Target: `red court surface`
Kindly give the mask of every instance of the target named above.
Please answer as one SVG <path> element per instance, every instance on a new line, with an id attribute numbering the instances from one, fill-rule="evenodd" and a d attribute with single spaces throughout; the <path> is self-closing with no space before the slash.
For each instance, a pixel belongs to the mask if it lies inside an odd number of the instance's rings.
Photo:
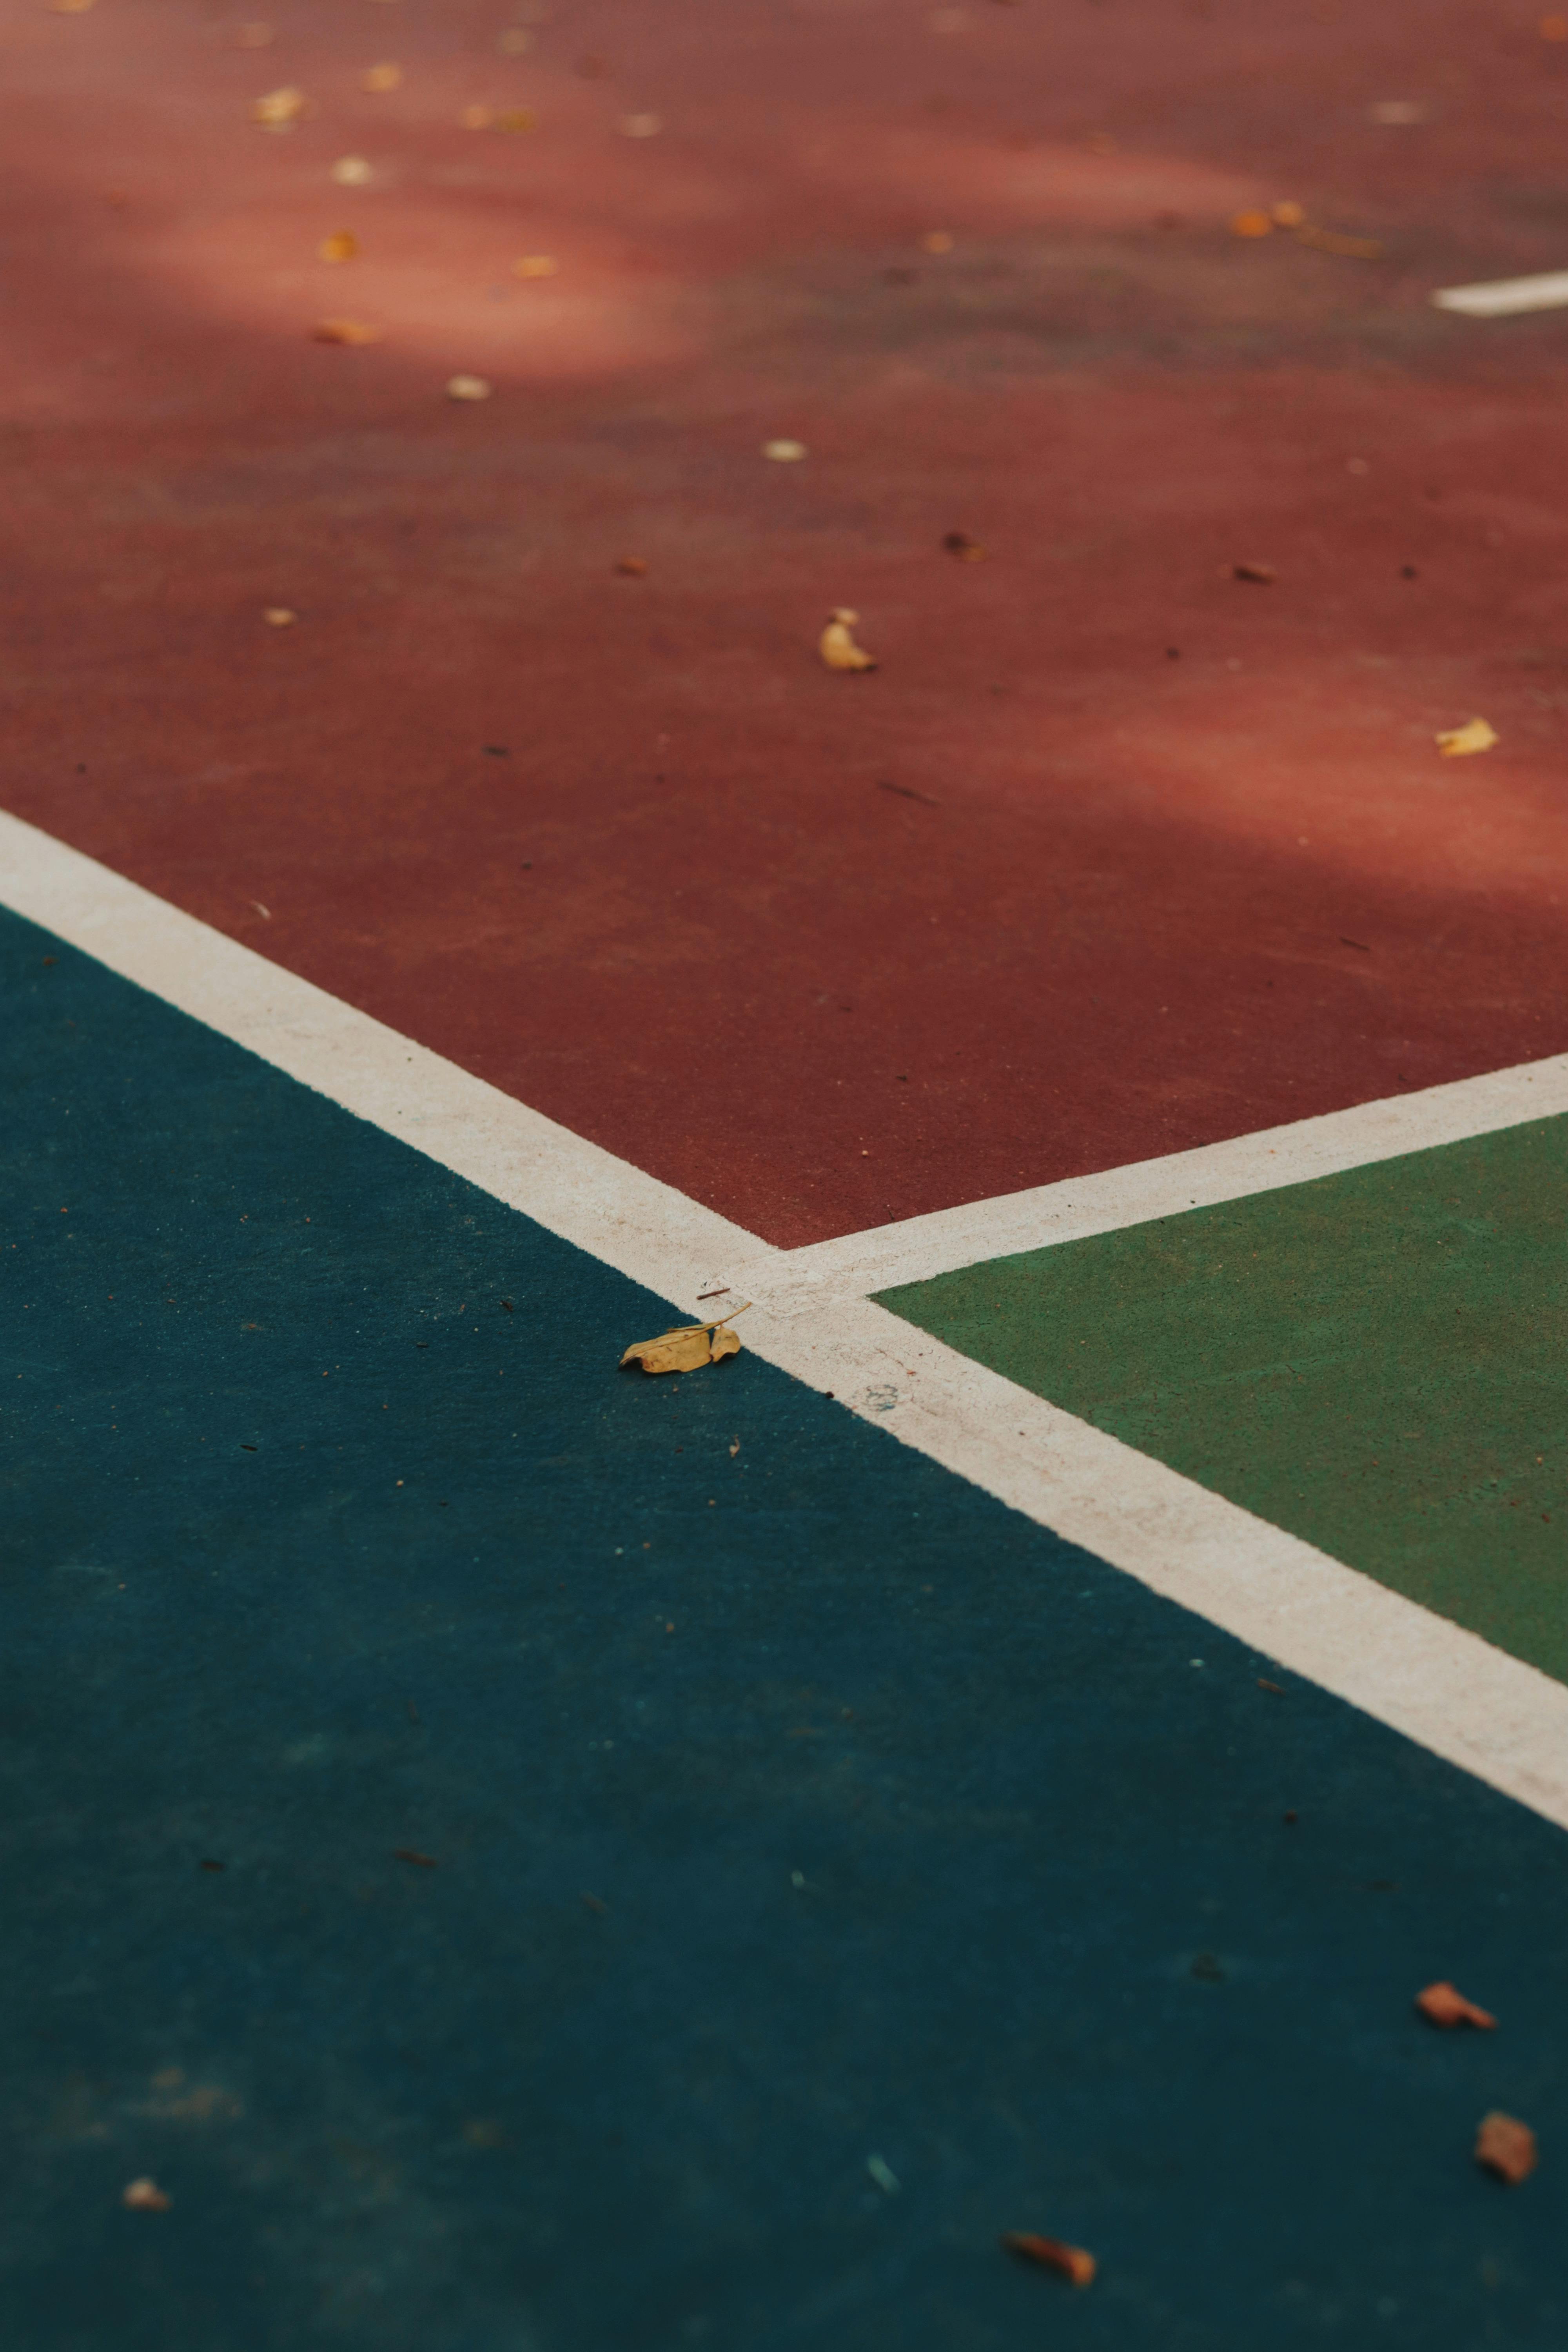
<path id="1" fill-rule="evenodd" d="M 6 806 L 778 1243 L 797 1244 L 1561 1050 L 1568 904 L 1563 752 L 1568 680 L 1563 418 L 1568 313 L 1481 324 L 1433 310 L 1432 287 L 1568 265 L 1568 53 L 1521 7 L 1095 5 L 561 6 L 509 56 L 510 7 L 373 0 L 276 9 L 268 47 L 235 45 L 248 9 L 105 0 L 80 16 L 8 0 L 0 13 L 10 194 L 0 391 L 5 445 Z M 1382 242 L 1376 261 L 1229 232 L 1237 208 L 1283 198 L 1330 230 Z M 814 651 L 827 610 L 854 604 L 876 673 L 831 676 Z M 289 83 L 312 109 L 286 136 L 250 124 L 251 100 Z M 1433 736 L 1482 714 L 1501 740 L 1482 758 L 1439 760 Z M 349 315 L 381 330 L 364 349 L 312 341 L 315 321 Z M 533 131 L 463 129 L 473 104 L 536 110 Z M 445 397 L 457 370 L 492 380 L 483 404 Z M 346 227 L 361 255 L 331 267 L 316 247 Z M 762 458 L 777 435 L 809 446 L 799 465 Z M 333 184 L 345 154 L 373 166 L 369 186 Z M 403 68 L 386 95 L 359 86 L 380 59 Z M 519 280 L 521 254 L 554 257 L 554 277 Z M 984 562 L 942 551 L 954 530 L 984 544 Z"/>

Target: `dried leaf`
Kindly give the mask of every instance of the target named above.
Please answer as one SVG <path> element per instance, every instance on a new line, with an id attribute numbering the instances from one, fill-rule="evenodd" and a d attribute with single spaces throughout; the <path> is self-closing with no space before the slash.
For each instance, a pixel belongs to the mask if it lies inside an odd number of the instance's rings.
<path id="1" fill-rule="evenodd" d="M 558 273 L 559 264 L 554 257 L 547 255 L 529 255 L 519 257 L 512 265 L 513 274 L 523 279 L 538 279 L 552 277 Z"/>
<path id="2" fill-rule="evenodd" d="M 1533 2131 L 1521 2122 L 1500 2111 L 1490 2111 L 1481 2121 L 1474 2151 L 1476 2162 L 1510 2184 L 1520 2184 L 1535 2169 L 1538 2160 L 1538 2144 Z"/>
<path id="3" fill-rule="evenodd" d="M 862 672 L 876 668 L 875 659 L 854 641 L 853 630 L 860 616 L 851 608 L 835 608 L 818 640 L 819 654 L 824 665 L 836 671 Z"/>
<path id="4" fill-rule="evenodd" d="M 337 185 L 356 187 L 367 185 L 374 176 L 373 168 L 367 159 L 356 154 L 339 158 L 331 168 L 331 177 Z"/>
<path id="5" fill-rule="evenodd" d="M 358 346 L 374 343 L 381 340 L 381 330 L 365 322 L 350 318 L 331 318 L 318 322 L 311 331 L 314 340 L 326 343 Z"/>
<path id="6" fill-rule="evenodd" d="M 662 119 L 656 113 L 643 112 L 622 117 L 619 127 L 623 134 L 635 139 L 646 139 L 657 135 L 663 128 Z"/>
<path id="7" fill-rule="evenodd" d="M 298 614 L 293 609 L 280 607 L 264 608 L 264 619 L 268 625 L 280 629 L 293 625 L 297 622 Z"/>
<path id="8" fill-rule="evenodd" d="M 146 2176 L 131 2180 L 121 2191 L 121 2201 L 128 2209 L 142 2210 L 167 2210 L 172 2201 L 152 2178 Z"/>
<path id="9" fill-rule="evenodd" d="M 1273 567 L 1261 562 L 1237 562 L 1232 565 L 1232 577 L 1237 581 L 1258 584 L 1274 584 L 1277 575 Z"/>
<path id="10" fill-rule="evenodd" d="M 493 118 L 493 127 L 498 131 L 508 133 L 524 133 L 533 131 L 537 126 L 537 114 L 531 108 L 514 108 L 497 111 Z"/>
<path id="11" fill-rule="evenodd" d="M 366 92 L 375 94 L 388 92 L 399 87 L 403 80 L 403 71 L 397 64 L 384 61 L 369 68 L 363 77 L 362 87 Z"/>
<path id="12" fill-rule="evenodd" d="M 274 130 L 292 126 L 305 110 L 307 102 L 304 93 L 294 86 L 285 86 L 260 96 L 253 101 L 250 110 L 250 119 L 266 128 Z"/>
<path id="13" fill-rule="evenodd" d="M 470 403 L 487 400 L 491 396 L 493 387 L 488 380 L 474 374 L 459 373 L 448 379 L 446 388 L 447 396 L 455 401 Z"/>
<path id="14" fill-rule="evenodd" d="M 762 445 L 762 456 L 773 462 L 784 464 L 803 461 L 808 455 L 807 445 L 793 439 L 772 439 Z"/>
<path id="15" fill-rule="evenodd" d="M 1441 756 L 1447 758 L 1468 756 L 1486 751 L 1494 746 L 1500 739 L 1485 719 L 1478 717 L 1457 729 L 1439 732 L 1435 739 Z"/>
<path id="16" fill-rule="evenodd" d="M 333 233 L 325 238 L 318 247 L 318 258 L 324 263 L 337 264 L 345 262 L 354 257 L 359 252 L 358 240 L 353 233 L 345 229 Z"/>
<path id="17" fill-rule="evenodd" d="M 647 1374 L 691 1370 L 741 1350 L 741 1341 L 724 1318 L 721 1322 L 678 1328 L 648 1341 L 635 1343 L 626 1349 L 620 1360 L 622 1367 L 636 1360 Z M 745 1311 L 744 1304 L 731 1310 L 731 1317 Z"/>
<path id="18" fill-rule="evenodd" d="M 1462 1996 L 1451 1982 L 1441 1980 L 1427 1986 L 1415 1996 L 1415 2007 L 1436 2026 L 1445 2029 L 1466 2025 L 1480 2030 L 1495 2030 L 1497 2018 Z"/>
<path id="19" fill-rule="evenodd" d="M 1092 2254 L 1080 2248 L 1031 2232 L 1006 2232 L 1000 2241 L 1004 2249 L 1016 2258 L 1058 2271 L 1077 2286 L 1086 2286 L 1094 2280 L 1098 2265 Z"/>
<path id="20" fill-rule="evenodd" d="M 1260 238 L 1271 235 L 1275 225 L 1268 212 L 1261 209 L 1247 209 L 1236 214 L 1230 221 L 1231 234 L 1242 238 Z"/>
<path id="21" fill-rule="evenodd" d="M 646 560 L 636 556 L 625 556 L 617 560 L 615 568 L 616 572 L 626 576 L 642 577 L 647 573 L 649 566 Z"/>
<path id="22" fill-rule="evenodd" d="M 1310 225 L 1303 225 L 1295 231 L 1298 241 L 1314 249 L 1340 257 L 1375 260 L 1383 258 L 1384 247 L 1378 241 L 1344 235 L 1319 228 Z"/>
<path id="23" fill-rule="evenodd" d="M 962 531 L 954 530 L 945 533 L 942 543 L 945 551 L 959 560 L 969 562 L 975 562 L 985 559 L 988 551 L 983 545 Z"/>

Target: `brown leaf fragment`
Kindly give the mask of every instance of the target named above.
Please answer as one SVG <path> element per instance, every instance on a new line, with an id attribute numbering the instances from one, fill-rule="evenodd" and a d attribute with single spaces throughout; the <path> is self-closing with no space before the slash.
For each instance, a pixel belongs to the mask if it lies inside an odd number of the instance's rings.
<path id="1" fill-rule="evenodd" d="M 360 252 L 358 240 L 352 231 L 345 229 L 330 234 L 318 247 L 318 258 L 324 263 L 337 264 L 345 262 L 354 257 Z"/>
<path id="2" fill-rule="evenodd" d="M 620 1361 L 622 1367 L 636 1360 L 647 1374 L 694 1370 L 741 1350 L 740 1338 L 728 1328 L 728 1318 L 714 1323 L 678 1328 L 647 1341 L 635 1343 L 625 1350 Z M 745 1311 L 744 1304 L 731 1310 L 731 1317 Z"/>
<path id="3" fill-rule="evenodd" d="M 1080 2248 L 1032 2232 L 1005 2232 L 999 2241 L 1004 2250 L 1018 2259 L 1058 2271 L 1078 2286 L 1086 2286 L 1094 2280 L 1098 2267 L 1094 2255 Z"/>
<path id="4" fill-rule="evenodd" d="M 853 608 L 834 608 L 818 641 L 819 655 L 825 665 L 835 671 L 863 672 L 876 668 L 875 658 L 855 642 L 853 631 L 860 616 Z"/>
<path id="5" fill-rule="evenodd" d="M 618 573 L 631 577 L 642 577 L 648 573 L 649 566 L 646 560 L 636 556 L 624 556 L 617 560 L 614 568 Z"/>
<path id="6" fill-rule="evenodd" d="M 319 321 L 311 331 L 313 339 L 323 343 L 353 346 L 369 345 L 381 340 L 381 330 L 365 322 L 349 318 L 332 318 Z"/>
<path id="7" fill-rule="evenodd" d="M 1445 2030 L 1465 2025 L 1489 2032 L 1497 2027 L 1497 2018 L 1465 1998 L 1451 1982 L 1441 1980 L 1429 1985 L 1415 1996 L 1415 2007 L 1435 2025 Z"/>
<path id="8" fill-rule="evenodd" d="M 1258 584 L 1274 584 L 1278 574 L 1273 567 L 1260 562 L 1242 562 L 1232 564 L 1232 576 L 1236 581 Z"/>
<path id="9" fill-rule="evenodd" d="M 942 543 L 944 550 L 959 560 L 968 562 L 985 560 L 988 552 L 984 546 L 960 530 L 952 530 L 944 534 Z"/>
<path id="10" fill-rule="evenodd" d="M 1476 2162 L 1512 2186 L 1521 2183 L 1535 2169 L 1539 2158 L 1536 2137 L 1528 2126 L 1500 2111 L 1491 2111 L 1484 2116 L 1479 2129 L 1474 2153 Z"/>
<path id="11" fill-rule="evenodd" d="M 137 2210 L 167 2210 L 172 2201 L 152 2178 L 143 2176 L 131 2180 L 121 2191 L 121 2202 L 127 2208 Z"/>
<path id="12" fill-rule="evenodd" d="M 437 1860 L 418 1851 L 411 1849 L 394 1849 L 392 1857 L 404 1863 L 427 1869 L 434 1869 L 439 1866 Z"/>
<path id="13" fill-rule="evenodd" d="M 1322 229 L 1309 224 L 1303 224 L 1295 229 L 1297 240 L 1313 249 L 1335 256 L 1370 260 L 1383 258 L 1384 247 L 1380 242 Z"/>

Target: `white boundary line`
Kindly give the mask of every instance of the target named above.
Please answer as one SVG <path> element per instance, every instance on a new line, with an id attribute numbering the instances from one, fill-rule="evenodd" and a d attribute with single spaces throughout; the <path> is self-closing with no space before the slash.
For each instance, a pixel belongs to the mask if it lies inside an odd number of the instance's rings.
<path id="1" fill-rule="evenodd" d="M 807 1252 L 782 1252 L 16 818 L 0 812 L 0 902 L 689 1312 L 721 1282 L 756 1281 L 758 1301 L 744 1335 L 752 1350 L 1012 1507 L 1568 1829 L 1568 1688 L 932 1339 L 844 1285 L 919 1278 L 891 1266 L 952 1263 L 952 1248 L 995 1255 L 994 1232 L 1040 1234 L 1041 1202 L 1071 1193 L 1100 1223 L 1069 1222 L 1059 1237 L 1172 1211 L 1173 1172 L 1209 1160 L 1215 1199 L 1255 1188 L 1249 1149 L 1278 1159 L 1290 1149 L 1260 1138 L 927 1219 L 903 1257 L 894 1227 Z M 1555 1062 L 1275 1131 L 1308 1141 L 1287 1182 L 1347 1164 L 1358 1133 L 1373 1159 L 1562 1108 Z M 1472 1104 L 1469 1123 L 1416 1133 L 1427 1105 Z M 814 1286 L 815 1312 L 791 1270 L 806 1258 L 833 1273 Z"/>

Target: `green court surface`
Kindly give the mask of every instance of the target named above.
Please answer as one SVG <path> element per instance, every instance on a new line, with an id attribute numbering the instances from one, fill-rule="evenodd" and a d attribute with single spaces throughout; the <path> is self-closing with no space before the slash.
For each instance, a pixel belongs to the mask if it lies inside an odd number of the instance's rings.
<path id="1" fill-rule="evenodd" d="M 1568 1256 L 1563 1193 L 1568 1120 L 1557 1117 L 1246 1199 L 1003 1259 L 882 1293 L 881 1304 L 956 1349 L 1544 1671 L 1568 1680 Z"/>

